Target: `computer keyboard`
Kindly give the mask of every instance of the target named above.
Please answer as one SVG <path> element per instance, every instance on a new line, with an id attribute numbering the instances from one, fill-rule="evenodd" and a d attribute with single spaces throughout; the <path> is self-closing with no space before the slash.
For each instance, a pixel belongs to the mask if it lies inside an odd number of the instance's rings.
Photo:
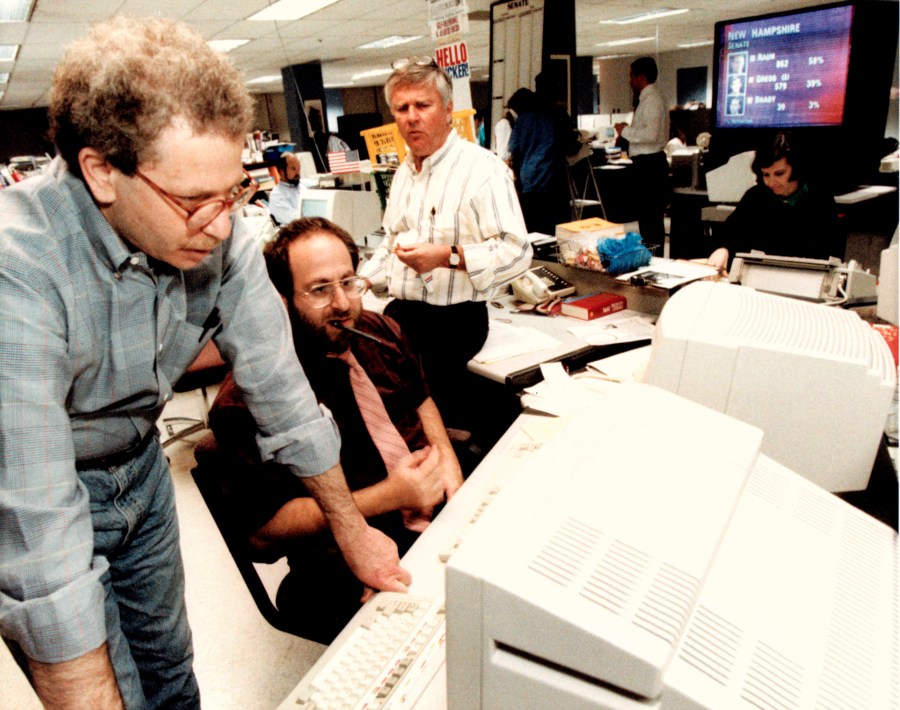
<path id="1" fill-rule="evenodd" d="M 280 710 L 401 710 L 410 708 L 444 663 L 445 615 L 443 602 L 398 593 L 378 592 L 353 618 L 281 706 Z"/>

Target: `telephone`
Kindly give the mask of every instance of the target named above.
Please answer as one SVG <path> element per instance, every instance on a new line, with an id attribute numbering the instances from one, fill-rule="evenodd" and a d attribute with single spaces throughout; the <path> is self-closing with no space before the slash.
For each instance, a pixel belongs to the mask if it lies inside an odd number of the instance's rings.
<path id="1" fill-rule="evenodd" d="M 540 304 L 555 298 L 559 298 L 573 294 L 576 290 L 573 285 L 544 267 L 535 267 L 526 272 L 511 284 L 513 295 L 519 300 L 532 304 Z"/>

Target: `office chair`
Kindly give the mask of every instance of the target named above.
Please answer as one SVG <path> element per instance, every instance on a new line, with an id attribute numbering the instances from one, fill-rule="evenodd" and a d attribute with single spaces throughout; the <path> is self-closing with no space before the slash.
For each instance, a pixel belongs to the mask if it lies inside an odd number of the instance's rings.
<path id="1" fill-rule="evenodd" d="M 240 574 L 263 618 L 271 625 L 281 631 L 297 635 L 285 622 L 271 598 L 254 564 L 254 552 L 248 540 L 231 524 L 224 498 L 223 488 L 218 474 L 223 464 L 217 454 L 217 445 L 212 432 L 208 432 L 198 443 L 194 451 L 198 465 L 192 469 L 191 474 L 222 536 Z"/>
<path id="2" fill-rule="evenodd" d="M 187 370 L 172 388 L 174 392 L 190 392 L 196 390 L 201 394 L 203 407 L 201 418 L 196 418 L 180 416 L 163 418 L 162 424 L 168 437 L 161 443 L 164 448 L 175 442 L 195 433 L 209 428 L 207 413 L 210 407 L 207 388 L 221 382 L 229 368 L 224 361 L 214 343 L 210 341 Z M 182 428 L 176 430 L 177 425 L 187 425 Z"/>

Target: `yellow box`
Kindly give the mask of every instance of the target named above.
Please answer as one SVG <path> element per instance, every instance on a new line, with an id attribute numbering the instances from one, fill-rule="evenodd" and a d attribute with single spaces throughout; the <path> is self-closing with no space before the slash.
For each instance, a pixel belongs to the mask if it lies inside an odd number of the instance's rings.
<path id="1" fill-rule="evenodd" d="M 368 153 L 373 165 L 382 164 L 401 164 L 405 158 L 407 147 L 401 136 L 395 122 L 379 127 L 364 130 L 359 133 L 365 140 Z M 471 142 L 475 143 L 473 119 L 476 109 L 466 109 L 453 112 L 452 117 L 453 127 L 461 137 Z"/>
<path id="2" fill-rule="evenodd" d="M 619 223 L 614 223 L 595 217 L 557 225 L 556 232 L 556 237 L 594 236 L 593 238 L 613 236 L 619 234 L 624 236 L 624 226 Z"/>
<path id="3" fill-rule="evenodd" d="M 597 239 L 602 238 L 624 238 L 624 226 L 618 223 L 614 223 L 598 218 L 590 218 L 573 222 L 560 224 L 556 228 L 556 234 L 559 250 L 560 260 L 564 263 L 586 269 L 597 271 L 605 271 L 597 251 Z"/>
<path id="4" fill-rule="evenodd" d="M 406 156 L 406 147 L 395 122 L 379 127 L 364 130 L 359 133 L 365 140 L 368 153 L 373 165 L 382 164 L 401 164 Z"/>
<path id="5" fill-rule="evenodd" d="M 477 111 L 474 109 L 462 109 L 464 110 L 454 111 L 452 115 L 453 127 L 461 137 L 471 142 L 475 143 L 474 128 L 474 123 L 472 118 Z"/>

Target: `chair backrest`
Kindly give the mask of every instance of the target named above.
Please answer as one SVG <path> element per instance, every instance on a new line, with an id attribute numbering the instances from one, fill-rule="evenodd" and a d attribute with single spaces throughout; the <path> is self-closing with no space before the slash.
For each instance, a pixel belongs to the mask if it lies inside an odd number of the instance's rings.
<path id="1" fill-rule="evenodd" d="M 218 458 L 216 443 L 211 431 L 196 445 L 195 454 L 198 464 L 191 472 L 195 482 L 257 607 L 264 618 L 274 627 L 287 633 L 294 633 L 287 625 L 272 600 L 254 563 L 252 549 L 249 542 L 243 535 L 238 533 L 230 522 L 224 503 L 222 486 L 218 473 L 222 465 Z"/>

